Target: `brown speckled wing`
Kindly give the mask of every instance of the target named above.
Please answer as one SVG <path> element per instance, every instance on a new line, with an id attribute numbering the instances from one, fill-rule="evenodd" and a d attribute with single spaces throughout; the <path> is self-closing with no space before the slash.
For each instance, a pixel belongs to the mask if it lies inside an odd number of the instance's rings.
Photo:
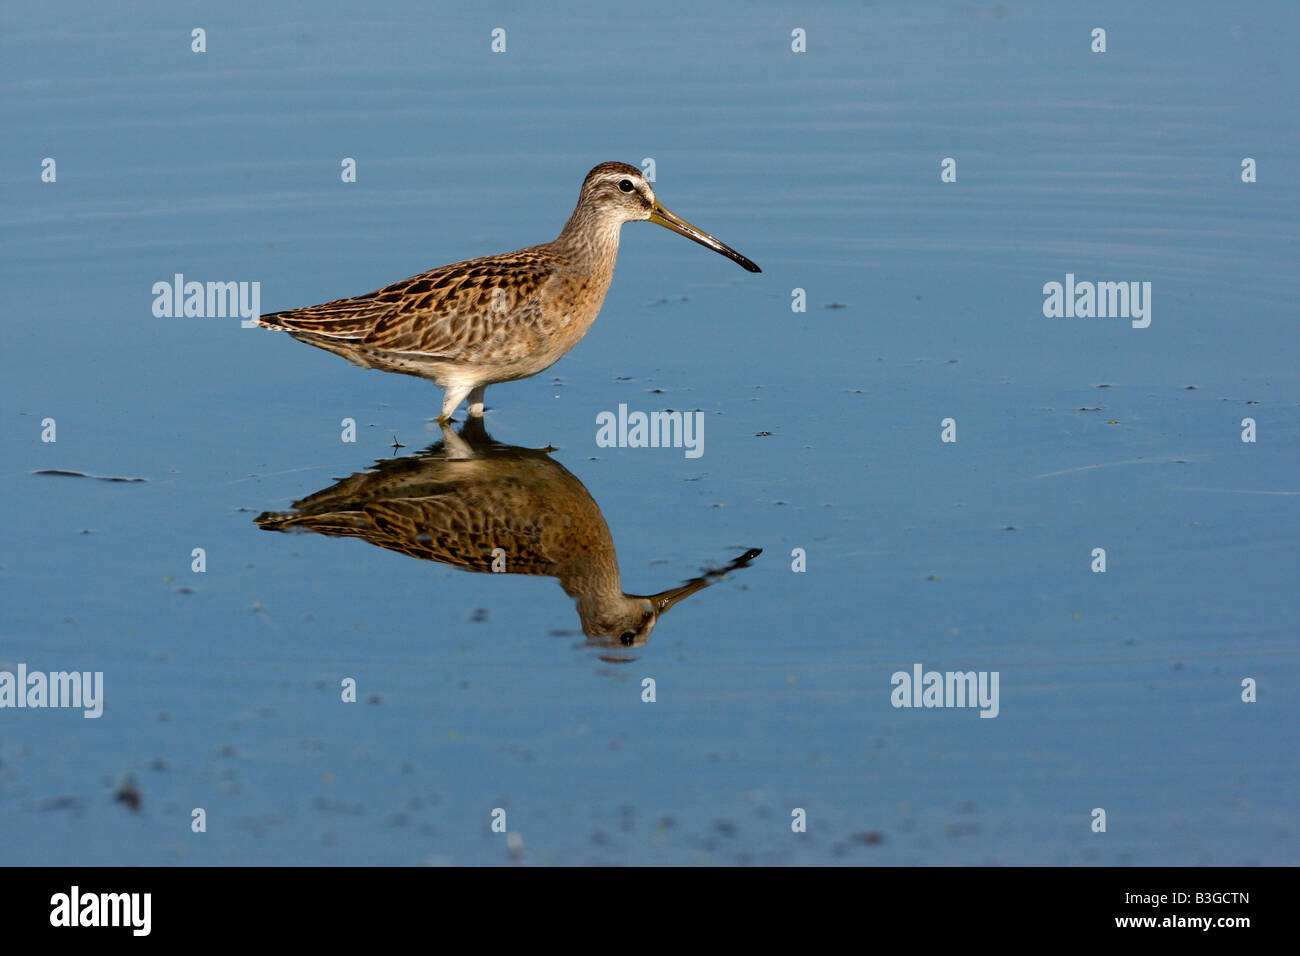
<path id="1" fill-rule="evenodd" d="M 430 560 L 466 570 L 484 573 L 493 571 L 494 550 L 500 547 L 505 557 L 505 569 L 511 574 L 557 576 L 560 563 L 574 556 L 562 547 L 557 553 L 557 543 L 568 544 L 573 532 L 570 514 L 550 515 L 534 507 L 518 510 L 520 502 L 500 489 L 497 494 L 463 496 L 455 491 L 416 499 L 395 499 L 359 504 L 346 510 L 326 511 L 312 514 L 268 513 L 258 517 L 257 523 L 266 530 L 309 531 L 332 537 L 351 537 L 422 560 Z"/>
<path id="2" fill-rule="evenodd" d="M 553 273 L 555 261 L 530 249 L 443 266 L 374 293 L 378 301 L 391 301 L 394 307 L 377 321 L 364 338 L 364 344 L 380 349 L 459 357 L 476 352 L 492 344 L 502 330 L 526 325 L 539 310 L 541 290 Z"/>
<path id="3" fill-rule="evenodd" d="M 459 359 L 485 352 L 491 353 L 510 341 L 528 341 L 527 332 L 541 314 L 541 291 L 556 267 L 555 260 L 535 247 L 512 253 L 485 257 L 439 267 L 362 296 L 265 315 L 260 323 L 269 327 L 353 340 L 375 349 L 417 353 Z"/>
<path id="4" fill-rule="evenodd" d="M 377 302 L 364 297 L 337 300 L 319 305 L 284 311 L 260 316 L 259 323 L 270 328 L 306 332 L 332 337 L 348 339 L 358 339 L 365 336 L 393 307 L 392 303 Z"/>
<path id="5" fill-rule="evenodd" d="M 411 501 L 389 501 L 367 505 L 363 511 L 370 530 L 364 536 L 370 543 L 425 560 L 430 560 L 475 572 L 491 572 L 494 549 L 500 548 L 505 556 L 505 567 L 511 574 L 557 576 L 557 556 L 548 552 L 544 516 L 485 511 L 455 497 Z"/>
<path id="6" fill-rule="evenodd" d="M 559 576 L 587 567 L 618 569 L 609 532 L 597 506 L 579 480 L 542 451 L 485 445 L 471 458 L 414 457 L 378 462 L 375 470 L 355 474 L 294 503 L 294 512 L 268 512 L 255 519 L 262 529 L 278 531 L 308 531 L 335 537 L 354 537 L 386 549 L 472 571 L 492 572 L 493 549 L 503 549 L 507 574 Z"/>

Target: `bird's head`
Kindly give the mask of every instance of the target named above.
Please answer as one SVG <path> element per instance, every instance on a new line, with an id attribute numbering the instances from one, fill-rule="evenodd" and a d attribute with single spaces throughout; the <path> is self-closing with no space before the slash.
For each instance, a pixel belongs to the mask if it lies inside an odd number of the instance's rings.
<path id="1" fill-rule="evenodd" d="M 627 222 L 648 220 L 669 229 L 733 260 L 752 273 L 762 272 L 757 265 L 717 239 L 666 209 L 657 199 L 649 182 L 637 167 L 622 162 L 607 162 L 598 165 L 589 172 L 582 185 L 578 208 L 600 222 L 619 226 Z"/>

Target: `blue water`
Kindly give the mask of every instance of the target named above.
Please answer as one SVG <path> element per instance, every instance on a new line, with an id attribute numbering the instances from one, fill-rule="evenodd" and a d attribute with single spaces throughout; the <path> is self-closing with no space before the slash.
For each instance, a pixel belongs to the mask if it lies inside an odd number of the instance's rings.
<path id="1" fill-rule="evenodd" d="M 1031 3 L 827 4 L 814 13 L 771 4 L 552 7 L 231 3 L 186 8 L 147 3 L 6 6 L 0 38 L 0 277 L 9 313 L 0 327 L 4 525 L 0 556 L 0 666 L 104 672 L 105 713 L 0 708 L 0 862 L 66 864 L 774 863 L 897 864 L 1296 864 L 1297 750 L 1300 392 L 1297 382 L 1297 8 L 1292 4 L 1093 4 L 1084 12 Z M 662 202 L 763 266 L 759 276 L 649 224 L 629 224 L 602 316 L 572 354 L 536 378 L 488 389 L 487 429 L 498 443 L 550 452 L 599 508 L 628 593 L 659 593 L 760 547 L 763 554 L 667 611 L 645 644 L 615 654 L 586 640 L 573 602 L 548 575 L 476 574 L 352 539 L 262 532 L 253 519 L 437 442 L 438 392 L 427 381 L 370 371 L 237 319 L 155 318 L 151 287 L 162 280 L 259 281 L 264 312 L 361 293 L 442 263 L 547 241 L 560 229 L 592 164 L 652 158 Z M 1067 276 L 1153 284 L 1150 327 L 1110 318 L 1045 318 L 1042 287 Z M 705 452 L 597 446 L 595 417 L 619 407 L 703 411 Z M 925 669 L 999 672 L 1000 714 L 891 706 L 892 673 Z M 36 473 L 51 468 L 149 480 L 135 484 Z M 192 28 L 207 29 L 207 53 L 190 52 Z M 340 182 L 343 157 L 357 160 L 357 182 Z M 807 30 L 807 53 L 790 51 L 792 29 Z M 939 181 L 944 157 L 957 160 L 957 182 Z M 1096 26 L 1108 31 L 1105 54 L 1088 49 Z M 1258 182 L 1241 182 L 1242 158 L 1256 160 Z M 57 181 L 41 182 L 42 158 L 56 159 Z"/>

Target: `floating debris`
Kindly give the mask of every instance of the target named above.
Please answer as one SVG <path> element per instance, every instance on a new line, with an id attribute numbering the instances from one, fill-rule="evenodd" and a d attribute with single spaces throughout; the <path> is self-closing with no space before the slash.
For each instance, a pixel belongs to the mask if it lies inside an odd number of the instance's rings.
<path id="1" fill-rule="evenodd" d="M 47 812 L 65 810 L 69 810 L 79 813 L 83 811 L 85 804 L 81 798 L 73 796 L 63 796 L 44 800 L 38 806 L 38 812 Z"/>
<path id="2" fill-rule="evenodd" d="M 115 792 L 114 797 L 115 802 L 122 803 L 133 812 L 139 812 L 142 802 L 142 795 L 132 777 L 128 777 L 120 783 Z"/>
<path id="3" fill-rule="evenodd" d="M 128 483 L 144 483 L 150 479 L 137 477 L 126 477 L 95 475 L 80 471 L 60 469 L 39 469 L 31 474 L 89 478 L 109 482 Z"/>

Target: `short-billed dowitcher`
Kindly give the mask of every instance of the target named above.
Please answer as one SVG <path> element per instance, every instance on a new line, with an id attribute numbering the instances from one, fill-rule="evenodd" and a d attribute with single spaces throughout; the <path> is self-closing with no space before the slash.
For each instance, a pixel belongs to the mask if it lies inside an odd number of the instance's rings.
<path id="1" fill-rule="evenodd" d="M 533 376 L 554 364 L 585 335 L 599 312 L 613 275 L 623 223 L 648 219 L 728 257 L 753 273 L 762 271 L 752 261 L 663 207 L 640 170 L 628 164 L 607 161 L 591 169 L 583 183 L 575 210 L 556 239 L 546 244 L 441 266 L 365 295 L 260 316 L 260 325 L 290 332 L 303 341 L 344 355 L 358 364 L 429 377 L 446 391 L 439 420 L 445 423 L 468 396 L 470 416 L 482 416 L 486 386 Z"/>
<path id="2" fill-rule="evenodd" d="M 472 571 L 555 577 L 574 602 L 589 643 L 606 649 L 644 646 L 658 619 L 679 602 L 753 560 L 762 551 L 752 548 L 722 568 L 707 571 L 681 585 L 650 595 L 625 594 L 612 536 L 599 507 L 581 482 L 544 450 L 497 444 L 484 430 L 482 418 L 470 418 L 459 435 L 442 425 L 443 440 L 418 455 L 377 462 L 370 471 L 355 474 L 294 503 L 294 511 L 262 513 L 255 521 L 263 530 L 313 532 L 335 537 L 354 537 L 399 553 Z"/>

